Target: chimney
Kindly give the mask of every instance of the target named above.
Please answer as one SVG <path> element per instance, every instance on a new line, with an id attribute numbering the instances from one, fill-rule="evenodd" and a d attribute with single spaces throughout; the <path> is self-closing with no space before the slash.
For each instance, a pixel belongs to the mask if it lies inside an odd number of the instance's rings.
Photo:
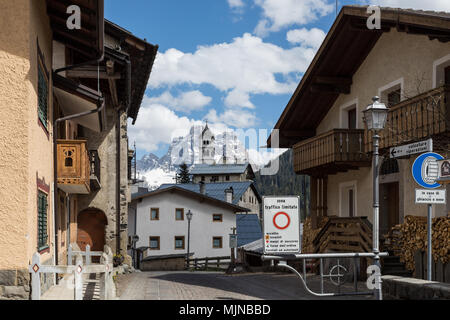
<path id="1" fill-rule="evenodd" d="M 206 191 L 205 184 L 202 180 L 199 184 L 200 188 L 200 193 L 204 195 L 206 194 Z"/>
<path id="2" fill-rule="evenodd" d="M 231 203 L 233 202 L 234 191 L 232 187 L 229 187 L 231 188 L 225 190 L 225 198 L 226 202 Z"/>

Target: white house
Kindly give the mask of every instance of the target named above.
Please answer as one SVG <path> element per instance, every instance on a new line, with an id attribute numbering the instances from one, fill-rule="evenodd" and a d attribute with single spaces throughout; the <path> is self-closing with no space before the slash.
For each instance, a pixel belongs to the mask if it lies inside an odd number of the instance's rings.
<path id="1" fill-rule="evenodd" d="M 177 255 L 187 253 L 188 245 L 188 223 L 187 214 L 190 210 L 193 215 L 190 225 L 190 253 L 197 258 L 226 256 L 230 254 L 229 235 L 236 226 L 236 213 L 244 213 L 250 210 L 232 203 L 232 196 L 224 197 L 225 201 L 211 197 L 204 193 L 193 191 L 175 185 L 170 187 L 146 193 L 138 193 L 133 196 L 131 206 L 133 207 L 129 215 L 129 229 L 134 230 L 139 239 L 136 244 L 135 248 L 147 248 L 145 256 L 158 256 Z"/>

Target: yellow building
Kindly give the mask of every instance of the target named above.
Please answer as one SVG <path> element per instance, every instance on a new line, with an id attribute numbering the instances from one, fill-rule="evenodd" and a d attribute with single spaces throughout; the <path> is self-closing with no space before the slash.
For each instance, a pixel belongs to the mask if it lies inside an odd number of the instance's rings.
<path id="1" fill-rule="evenodd" d="M 67 264 L 67 248 L 70 243 L 87 244 L 101 250 L 104 244 L 110 245 L 115 253 L 126 256 L 127 235 L 127 203 L 130 199 L 128 187 L 128 142 L 126 137 L 127 117 L 136 119 L 158 47 L 135 37 L 127 31 L 104 19 L 103 0 L 92 1 L 82 0 L 72 1 L 80 7 L 81 29 L 69 29 L 66 21 L 70 16 L 63 2 L 51 0 L 0 0 L 0 102 L 3 112 L 0 122 L 0 237 L 0 299 L 28 298 L 30 292 L 28 266 L 34 253 L 39 251 L 43 264 Z M 54 283 L 54 276 L 43 276 L 43 291 Z M 105 224 L 94 229 L 86 221 L 96 220 Z M 80 215 L 84 224 L 80 226 Z"/>

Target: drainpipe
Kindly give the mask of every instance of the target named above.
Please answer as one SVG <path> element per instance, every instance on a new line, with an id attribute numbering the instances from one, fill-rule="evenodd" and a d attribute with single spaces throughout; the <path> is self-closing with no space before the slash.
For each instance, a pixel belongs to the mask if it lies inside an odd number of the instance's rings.
<path id="1" fill-rule="evenodd" d="M 104 98 L 98 98 L 97 103 L 97 108 L 93 110 L 88 111 L 72 115 L 56 119 L 53 123 L 53 147 L 54 175 L 53 190 L 52 188 L 53 198 L 53 216 L 54 232 L 53 236 L 54 248 L 54 255 L 53 259 L 54 265 L 58 265 L 58 241 L 56 219 L 58 213 L 57 202 L 57 145 L 58 128 L 58 124 L 62 122 L 101 112 L 105 108 Z M 55 273 L 55 283 L 58 284 L 58 280 Z M 54 117 L 56 117 L 56 111 L 53 107 Z"/>

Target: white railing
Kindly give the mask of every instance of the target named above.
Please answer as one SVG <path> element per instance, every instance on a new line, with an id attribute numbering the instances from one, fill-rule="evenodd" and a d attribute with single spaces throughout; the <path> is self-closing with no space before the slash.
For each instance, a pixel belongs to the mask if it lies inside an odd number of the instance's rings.
<path id="1" fill-rule="evenodd" d="M 103 253 L 102 251 L 91 251 L 90 249 L 90 245 L 86 245 L 86 250 L 84 251 L 79 251 L 73 250 L 72 244 L 70 244 L 67 253 L 68 259 L 67 261 L 68 265 L 73 265 L 73 258 L 77 256 L 76 255 L 80 254 L 83 257 L 85 257 L 85 264 L 88 265 L 92 264 L 92 257 L 101 257 Z"/>
<path id="2" fill-rule="evenodd" d="M 41 282 L 40 275 L 43 273 L 66 274 L 74 274 L 74 300 L 83 300 L 83 275 L 88 274 L 102 274 L 102 278 L 100 281 L 100 298 L 103 300 L 109 300 L 114 298 L 114 284 L 112 275 L 113 269 L 113 255 L 111 250 L 107 245 L 101 255 L 100 264 L 90 264 L 90 258 L 93 255 L 91 251 L 86 255 L 86 252 L 76 252 L 74 256 L 76 261 L 74 265 L 60 266 L 45 265 L 41 264 L 39 253 L 35 253 L 33 256 L 31 265 L 29 267 L 29 272 L 31 273 L 32 297 L 31 295 L 32 300 L 41 300 Z M 89 263 L 83 263 L 83 255 L 87 257 L 86 259 Z M 70 264 L 72 260 L 68 260 Z"/>

